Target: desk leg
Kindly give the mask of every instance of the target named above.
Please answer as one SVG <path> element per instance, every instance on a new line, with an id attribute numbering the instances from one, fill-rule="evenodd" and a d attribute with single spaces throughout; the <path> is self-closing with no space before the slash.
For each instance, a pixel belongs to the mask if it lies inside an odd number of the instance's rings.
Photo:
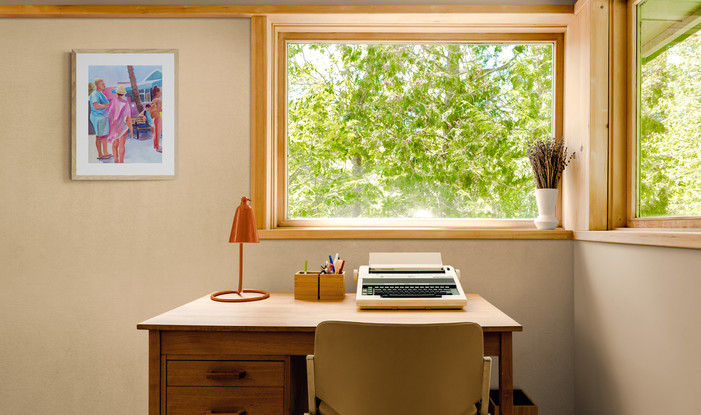
<path id="1" fill-rule="evenodd" d="M 513 415 L 513 367 L 512 344 L 512 332 L 502 332 L 500 338 L 499 374 L 500 404 L 500 414 L 505 415 Z"/>
<path id="2" fill-rule="evenodd" d="M 149 376 L 149 415 L 160 415 L 161 399 L 161 359 L 160 330 L 149 330 Z"/>

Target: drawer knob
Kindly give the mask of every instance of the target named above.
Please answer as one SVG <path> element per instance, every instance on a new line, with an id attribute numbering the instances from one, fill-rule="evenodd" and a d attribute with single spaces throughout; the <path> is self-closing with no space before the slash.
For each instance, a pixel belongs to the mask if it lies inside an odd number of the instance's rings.
<path id="1" fill-rule="evenodd" d="M 246 375 L 246 371 L 241 371 L 219 372 L 211 371 L 206 374 L 207 379 L 216 380 L 239 379 L 243 379 Z M 245 411 L 240 414 L 243 415 Z"/>
<path id="2" fill-rule="evenodd" d="M 205 415 L 246 415 L 246 411 L 245 410 L 230 412 L 216 412 L 209 410 L 207 411 L 206 411 Z"/>

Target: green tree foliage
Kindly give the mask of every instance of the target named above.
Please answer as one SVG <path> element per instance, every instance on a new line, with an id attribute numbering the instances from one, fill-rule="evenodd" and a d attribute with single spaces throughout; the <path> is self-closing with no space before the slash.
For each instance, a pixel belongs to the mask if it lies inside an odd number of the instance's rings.
<path id="1" fill-rule="evenodd" d="M 639 174 L 640 182 L 639 197 L 640 217 L 701 215 L 701 31 L 681 42 L 670 46 L 663 52 L 641 66 L 640 119 L 640 157 Z"/>
<path id="2" fill-rule="evenodd" d="M 509 45 L 497 44 L 289 44 L 288 49 L 288 101 L 287 128 L 288 218 L 324 218 L 328 217 L 383 218 L 427 217 L 444 218 L 527 218 L 537 216 L 533 194 L 534 184 L 526 154 L 526 145 L 536 137 L 552 136 L 552 44 Z"/>

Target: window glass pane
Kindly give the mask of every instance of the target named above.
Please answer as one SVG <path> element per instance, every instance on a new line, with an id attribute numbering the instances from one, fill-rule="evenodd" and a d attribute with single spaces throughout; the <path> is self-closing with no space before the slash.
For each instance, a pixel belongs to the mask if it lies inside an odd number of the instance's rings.
<path id="1" fill-rule="evenodd" d="M 553 45 L 549 43 L 525 44 L 425 44 L 289 43 L 288 47 L 287 90 L 287 218 L 531 218 L 537 216 L 532 175 L 525 151 L 527 143 L 535 137 L 552 137 L 553 126 Z"/>
<path id="2" fill-rule="evenodd" d="M 648 0 L 638 6 L 639 105 L 638 138 L 638 217 L 673 216 L 701 216 L 701 31 L 701 1 L 674 1 Z"/>

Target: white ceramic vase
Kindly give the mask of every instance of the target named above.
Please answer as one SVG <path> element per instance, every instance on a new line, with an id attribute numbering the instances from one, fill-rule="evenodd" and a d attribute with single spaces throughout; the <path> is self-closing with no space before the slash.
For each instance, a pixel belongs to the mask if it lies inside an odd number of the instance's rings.
<path id="1" fill-rule="evenodd" d="M 534 222 L 538 230 L 553 230 L 558 226 L 558 221 L 555 215 L 555 210 L 557 199 L 558 189 L 547 188 L 543 189 L 536 189 L 535 192 L 536 200 L 538 208 L 539 216 Z"/>

